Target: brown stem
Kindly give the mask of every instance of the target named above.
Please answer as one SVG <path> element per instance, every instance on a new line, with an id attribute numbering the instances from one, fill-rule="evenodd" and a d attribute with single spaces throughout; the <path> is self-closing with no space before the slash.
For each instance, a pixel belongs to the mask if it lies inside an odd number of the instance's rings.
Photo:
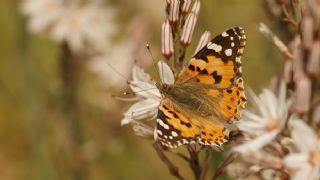
<path id="1" fill-rule="evenodd" d="M 231 163 L 232 163 L 234 159 L 238 156 L 238 153 L 234 152 L 231 152 L 227 158 L 219 164 L 219 165 L 216 169 L 214 173 L 214 177 L 213 175 L 212 180 L 214 180 L 221 175 L 222 175 L 222 174 L 227 166 Z"/>
<path id="2" fill-rule="evenodd" d="M 202 165 L 202 169 L 201 174 L 199 180 L 204 180 L 206 176 L 208 171 L 209 163 L 212 157 L 212 150 L 209 146 L 206 150 L 206 154 Z"/>
<path id="3" fill-rule="evenodd" d="M 72 173 L 73 179 L 78 180 L 86 179 L 85 167 L 84 162 L 80 154 L 79 150 L 82 143 L 82 135 L 79 120 L 79 110 L 78 95 L 77 90 L 78 92 L 78 86 L 79 74 L 80 62 L 78 58 L 76 58 L 66 43 L 61 44 L 62 54 L 60 60 L 60 66 L 62 82 L 62 99 L 63 103 L 62 110 L 66 118 L 67 122 L 67 128 L 70 133 L 69 139 L 70 141 L 70 149 L 72 155 L 71 160 L 72 158 Z"/>
<path id="4" fill-rule="evenodd" d="M 295 26 L 296 29 L 298 26 L 298 22 L 296 22 L 296 20 L 292 18 L 292 17 L 288 11 L 285 5 L 280 6 L 282 7 L 282 10 L 284 14 L 285 18 L 283 20 L 288 22 Z"/>
<path id="5" fill-rule="evenodd" d="M 181 180 L 185 180 L 184 179 L 179 173 L 179 171 L 178 167 L 173 164 L 164 153 L 164 151 L 161 144 L 157 141 L 154 144 L 153 142 L 153 146 L 161 160 L 163 161 L 168 168 L 171 174 Z"/>
<path id="6" fill-rule="evenodd" d="M 196 180 L 199 180 L 200 178 L 202 169 L 200 165 L 199 160 L 198 153 L 200 152 L 193 150 L 195 149 L 190 146 L 187 146 L 187 150 L 188 150 L 190 156 L 190 160 L 189 164 L 194 174 Z"/>
<path id="7" fill-rule="evenodd" d="M 175 154 L 180 157 L 187 162 L 190 162 L 190 159 L 186 156 L 183 154 L 178 152 L 178 153 Z"/>

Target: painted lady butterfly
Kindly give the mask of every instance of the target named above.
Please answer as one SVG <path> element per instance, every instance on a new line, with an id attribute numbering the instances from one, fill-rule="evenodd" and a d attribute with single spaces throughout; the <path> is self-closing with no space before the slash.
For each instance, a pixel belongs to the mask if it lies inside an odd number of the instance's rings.
<path id="1" fill-rule="evenodd" d="M 157 117 L 157 123 L 155 133 L 155 137 L 162 145 L 173 148 L 185 144 L 197 142 L 204 145 L 213 145 L 220 146 L 228 140 L 229 131 L 226 127 L 228 123 L 232 123 L 240 118 L 240 109 L 245 107 L 246 100 L 243 87 L 243 82 L 241 72 L 241 63 L 240 59 L 246 43 L 246 38 L 242 28 L 238 27 L 228 30 L 217 36 L 197 53 L 193 57 L 179 75 L 174 84 L 156 84 L 162 95 L 162 98 Z"/>

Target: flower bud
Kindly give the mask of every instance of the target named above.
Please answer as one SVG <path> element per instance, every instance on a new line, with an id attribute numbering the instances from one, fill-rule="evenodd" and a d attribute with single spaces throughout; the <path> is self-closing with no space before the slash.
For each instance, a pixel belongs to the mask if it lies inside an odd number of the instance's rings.
<path id="1" fill-rule="evenodd" d="M 187 46 L 191 43 L 192 37 L 197 20 L 197 16 L 196 13 L 192 12 L 191 12 L 187 17 L 184 25 L 182 31 L 182 35 L 180 41 L 180 42 L 183 46 Z"/>
<path id="2" fill-rule="evenodd" d="M 195 13 L 197 16 L 199 14 L 200 8 L 200 1 L 198 0 L 196 0 L 195 3 L 194 3 L 191 11 Z"/>
<path id="3" fill-rule="evenodd" d="M 305 74 L 304 71 L 304 67 L 303 56 L 303 52 L 301 46 L 301 40 L 300 36 L 296 36 L 293 41 L 291 47 L 292 45 L 293 57 L 294 55 L 293 64 L 293 78 L 295 82 L 299 81 L 301 77 L 302 78 Z"/>
<path id="4" fill-rule="evenodd" d="M 171 0 L 170 5 L 169 16 L 168 18 L 171 24 L 173 24 L 177 22 L 179 18 L 179 9 L 180 1 L 178 0 Z"/>
<path id="5" fill-rule="evenodd" d="M 169 23 L 169 22 L 168 18 L 162 25 L 162 55 L 168 59 L 173 53 L 174 52 L 173 45 L 173 38 L 172 31 L 171 27 Z"/>
<path id="6" fill-rule="evenodd" d="M 307 69 L 308 72 L 315 77 L 318 77 L 320 74 L 320 42 L 319 40 L 315 42 L 314 42 L 311 48 L 311 49 L 308 60 Z"/>
<path id="7" fill-rule="evenodd" d="M 195 54 L 206 45 L 208 45 L 206 44 L 210 41 L 210 37 L 211 33 L 209 31 L 205 31 L 202 35 L 197 46 L 196 51 L 195 49 Z"/>
<path id="8" fill-rule="evenodd" d="M 311 47 L 313 39 L 313 34 L 314 36 L 313 29 L 314 26 L 312 18 L 308 16 L 307 16 L 303 18 L 301 27 L 303 42 L 304 47 L 308 49 Z"/>
<path id="9" fill-rule="evenodd" d="M 302 76 L 296 83 L 296 87 L 297 87 L 295 96 L 294 111 L 298 114 L 302 115 L 306 114 L 309 110 L 310 106 L 311 93 L 312 87 L 311 80 L 306 76 Z"/>
<path id="10" fill-rule="evenodd" d="M 291 82 L 292 82 L 293 66 L 293 61 L 291 60 L 286 60 L 284 63 L 283 77 L 284 81 L 288 84 Z"/>
<path id="11" fill-rule="evenodd" d="M 189 10 L 189 8 L 191 4 L 191 0 L 184 0 L 182 6 L 182 7 L 181 9 L 182 13 L 187 13 Z"/>

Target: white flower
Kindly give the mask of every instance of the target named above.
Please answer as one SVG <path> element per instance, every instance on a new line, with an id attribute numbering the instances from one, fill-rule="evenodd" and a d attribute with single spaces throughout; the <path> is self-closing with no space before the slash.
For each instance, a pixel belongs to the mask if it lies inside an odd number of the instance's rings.
<path id="1" fill-rule="evenodd" d="M 128 60 L 133 56 L 134 47 L 131 41 L 125 40 L 127 41 L 122 41 L 113 45 L 113 48 L 101 54 L 95 56 L 91 58 L 87 65 L 90 71 L 94 72 L 98 77 L 102 84 L 107 88 L 111 87 L 118 89 L 123 89 L 127 85 L 126 81 L 130 75 L 130 71 L 133 65 L 133 61 Z"/>
<path id="2" fill-rule="evenodd" d="M 288 117 L 288 109 L 291 102 L 286 100 L 286 88 L 284 83 L 281 83 L 279 94 L 278 98 L 273 92 L 268 89 L 264 89 L 262 93 L 257 97 L 253 92 L 252 95 L 254 105 L 257 109 L 258 112 L 256 113 L 248 111 L 244 111 L 242 120 L 238 124 L 239 129 L 253 138 L 253 139 L 241 145 L 237 146 L 234 150 L 243 154 L 245 153 L 249 154 L 249 153 L 257 151 L 266 144 L 270 143 L 283 128 Z"/>
<path id="3" fill-rule="evenodd" d="M 96 0 L 92 0 L 87 3 L 77 0 L 70 1 L 60 0 L 24 0 L 21 7 L 22 11 L 28 18 L 28 27 L 31 32 L 45 34 L 54 40 L 60 43 L 65 42 L 70 46 L 73 51 L 79 52 L 88 48 L 99 51 L 107 49 L 110 41 L 110 37 L 115 33 L 115 25 L 112 21 L 114 16 L 114 12 L 113 10 L 102 5 Z"/>
<path id="4" fill-rule="evenodd" d="M 64 17 L 60 19 L 52 29 L 51 37 L 55 40 L 59 42 L 67 42 L 70 47 L 75 51 L 79 51 L 84 50 L 87 46 L 93 49 L 102 51 L 108 48 L 110 38 L 114 34 L 115 30 L 115 26 L 112 20 L 114 13 L 111 9 L 107 9 L 98 5 L 99 4 L 92 3 L 80 7 L 70 8 L 64 12 Z"/>
<path id="5" fill-rule="evenodd" d="M 291 135 L 295 143 L 298 152 L 291 153 L 284 158 L 284 162 L 286 166 L 290 169 L 295 170 L 295 175 L 291 178 L 294 180 L 306 179 L 311 180 L 316 180 L 320 179 L 320 141 L 317 137 L 314 131 L 305 123 L 301 120 L 294 120 L 290 122 Z"/>
<path id="6" fill-rule="evenodd" d="M 21 5 L 21 12 L 29 17 L 28 24 L 28 28 L 31 32 L 38 33 L 42 33 L 47 30 L 48 30 L 51 25 L 57 20 L 61 17 L 63 9 L 63 0 L 24 0 Z"/>
<path id="7" fill-rule="evenodd" d="M 133 66 L 132 79 L 129 84 L 131 89 L 136 94 L 138 98 L 138 102 L 132 105 L 129 109 L 124 115 L 124 117 L 121 121 L 121 125 L 128 124 L 138 120 L 149 119 L 154 119 L 157 115 L 159 104 L 160 106 L 161 95 L 155 84 L 155 82 L 151 79 L 150 75 L 146 74 L 139 66 Z M 158 64 L 160 78 L 162 83 L 172 84 L 174 81 L 174 77 L 172 72 L 169 66 L 165 63 L 160 61 Z"/>

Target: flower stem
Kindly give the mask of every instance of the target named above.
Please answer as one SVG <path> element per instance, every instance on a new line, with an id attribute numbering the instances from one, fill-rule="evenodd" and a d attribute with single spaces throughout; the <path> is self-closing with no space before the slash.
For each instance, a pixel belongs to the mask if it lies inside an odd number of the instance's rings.
<path id="1" fill-rule="evenodd" d="M 184 180 L 184 178 L 180 175 L 178 167 L 173 164 L 164 153 L 164 151 L 161 144 L 157 141 L 154 144 L 153 142 L 153 146 L 161 160 L 166 164 L 169 169 L 170 173 L 174 176 L 181 180 Z"/>
<path id="2" fill-rule="evenodd" d="M 80 70 L 81 66 L 80 59 L 75 56 L 65 42 L 61 46 L 62 52 L 60 60 L 60 66 L 62 85 L 62 99 L 63 103 L 62 108 L 62 112 L 66 118 L 67 121 L 66 124 L 67 131 L 70 132 L 68 137 L 70 142 L 69 150 L 71 155 L 72 169 L 72 179 L 79 180 L 86 179 L 85 173 L 84 162 L 81 156 L 80 150 L 83 139 L 81 130 L 80 125 L 79 104 L 78 100 L 79 78 Z"/>

